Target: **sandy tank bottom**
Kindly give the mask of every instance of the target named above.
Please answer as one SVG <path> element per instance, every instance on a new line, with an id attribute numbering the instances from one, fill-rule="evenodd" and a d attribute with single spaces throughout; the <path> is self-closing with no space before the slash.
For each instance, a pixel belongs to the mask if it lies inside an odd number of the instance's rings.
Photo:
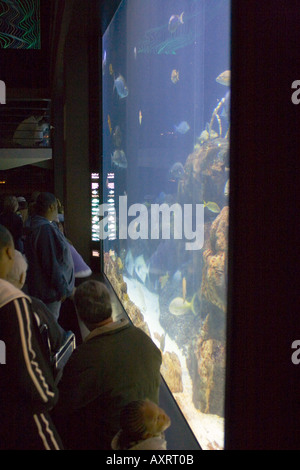
<path id="1" fill-rule="evenodd" d="M 152 339 L 159 348 L 160 346 L 159 342 L 155 337 L 154 332 L 161 336 L 165 334 L 165 342 L 164 351 L 173 352 L 177 355 L 180 361 L 182 369 L 182 374 L 183 392 L 179 393 L 174 393 L 174 397 L 200 445 L 203 450 L 224 450 L 224 419 L 216 415 L 205 414 L 195 408 L 192 399 L 192 381 L 186 365 L 186 359 L 177 345 L 162 328 L 159 322 L 160 311 L 159 308 L 159 300 L 158 295 L 151 292 L 141 283 L 138 280 L 129 278 L 124 276 L 124 280 L 127 285 L 127 291 L 131 301 L 135 303 L 140 309 L 148 326 L 151 333 Z"/>

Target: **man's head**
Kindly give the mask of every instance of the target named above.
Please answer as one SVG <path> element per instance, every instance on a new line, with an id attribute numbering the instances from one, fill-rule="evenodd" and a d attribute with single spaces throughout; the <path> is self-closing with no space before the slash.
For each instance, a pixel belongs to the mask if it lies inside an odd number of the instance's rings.
<path id="1" fill-rule="evenodd" d="M 22 254 L 22 253 L 17 250 L 15 250 L 15 256 L 13 265 L 11 269 L 8 273 L 6 279 L 17 288 L 22 289 L 24 285 L 26 278 L 26 274 L 28 266 L 26 259 Z"/>
<path id="2" fill-rule="evenodd" d="M 109 291 L 103 283 L 95 280 L 90 280 L 84 282 L 77 287 L 74 296 L 74 300 L 79 317 L 86 325 L 91 330 L 95 328 L 100 324 L 111 320 L 112 313 L 112 309 Z"/>
<path id="3" fill-rule="evenodd" d="M 36 200 L 35 207 L 35 212 L 36 214 L 46 218 L 50 221 L 52 221 L 56 219 L 58 215 L 57 199 L 56 198 L 52 193 L 47 192 L 43 192 L 38 195 L 38 196 Z"/>
<path id="4" fill-rule="evenodd" d="M 4 226 L 0 225 L 0 279 L 6 279 L 8 272 L 12 269 L 14 261 L 15 252 L 13 239 L 11 234 Z"/>

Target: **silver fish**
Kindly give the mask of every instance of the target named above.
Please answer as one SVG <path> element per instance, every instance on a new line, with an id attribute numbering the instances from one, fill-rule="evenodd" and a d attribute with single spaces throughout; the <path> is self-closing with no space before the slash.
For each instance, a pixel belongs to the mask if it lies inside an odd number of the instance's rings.
<path id="1" fill-rule="evenodd" d="M 123 150 L 115 150 L 113 154 L 111 156 L 111 161 L 112 165 L 114 165 L 120 168 L 125 169 L 127 168 L 127 161 L 126 156 Z"/>
<path id="2" fill-rule="evenodd" d="M 190 126 L 189 125 L 186 121 L 182 121 L 178 126 L 174 125 L 176 133 L 185 134 L 190 130 Z"/>
<path id="3" fill-rule="evenodd" d="M 134 268 L 137 275 L 141 281 L 145 284 L 146 279 L 149 273 L 149 267 L 147 267 L 144 259 L 143 255 L 139 255 L 141 256 L 137 257 L 134 263 L 135 267 Z"/>
<path id="4" fill-rule="evenodd" d="M 125 267 L 127 271 L 130 275 L 131 277 L 133 276 L 134 268 L 134 259 L 131 250 L 129 250 L 126 255 L 125 260 Z"/>
<path id="5" fill-rule="evenodd" d="M 129 93 L 129 91 L 124 78 L 122 75 L 119 75 L 117 79 L 114 80 L 114 85 L 113 92 L 116 87 L 116 89 L 118 94 L 121 99 L 127 97 Z"/>
<path id="6" fill-rule="evenodd" d="M 169 20 L 168 27 L 169 32 L 174 33 L 181 24 L 184 24 L 183 18 L 184 12 L 182 12 L 181 15 L 172 15 Z"/>

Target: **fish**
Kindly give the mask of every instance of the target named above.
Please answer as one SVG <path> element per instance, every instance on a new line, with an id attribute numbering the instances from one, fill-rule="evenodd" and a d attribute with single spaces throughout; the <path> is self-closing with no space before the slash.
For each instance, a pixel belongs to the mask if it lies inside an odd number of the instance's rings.
<path id="1" fill-rule="evenodd" d="M 209 125 L 207 122 L 205 128 L 201 133 L 199 137 L 197 137 L 197 139 L 202 145 L 202 143 L 211 139 L 215 139 L 215 138 L 219 137 L 218 133 L 212 129 L 209 129 Z"/>
<path id="2" fill-rule="evenodd" d="M 196 295 L 195 293 L 190 303 L 182 298 L 178 297 L 177 297 L 170 302 L 169 309 L 170 313 L 176 316 L 179 316 L 184 315 L 190 312 L 191 311 L 196 317 L 197 313 L 195 311 L 194 303 Z"/>
<path id="3" fill-rule="evenodd" d="M 114 78 L 114 83 L 113 92 L 115 88 L 120 98 L 121 99 L 128 97 L 129 91 L 124 78 L 122 75 L 119 75 L 115 80 Z"/>
<path id="4" fill-rule="evenodd" d="M 190 130 L 190 126 L 189 125 L 186 121 L 182 121 L 177 127 L 175 124 L 175 131 L 180 134 L 185 134 Z"/>
<path id="5" fill-rule="evenodd" d="M 227 197 L 229 196 L 230 186 L 229 178 L 225 184 L 224 189 L 224 196 Z"/>
<path id="6" fill-rule="evenodd" d="M 182 293 L 183 298 L 183 302 L 187 301 L 186 300 L 186 279 L 187 278 L 183 277 L 182 282 L 182 289 L 183 295 Z"/>
<path id="7" fill-rule="evenodd" d="M 162 289 L 163 289 L 167 283 L 169 279 L 169 273 L 167 272 L 163 277 L 162 275 L 159 279 L 159 281 L 161 288 Z"/>
<path id="8" fill-rule="evenodd" d="M 217 138 L 218 136 L 219 138 L 219 134 L 215 131 L 212 129 L 209 131 L 209 139 L 211 139 L 212 140 Z"/>
<path id="9" fill-rule="evenodd" d="M 127 163 L 126 155 L 125 154 L 123 150 L 115 150 L 113 154 L 111 156 L 111 163 L 117 167 L 124 169 L 126 169 L 128 164 Z"/>
<path id="10" fill-rule="evenodd" d="M 137 55 L 137 49 L 138 48 L 134 47 L 134 57 L 136 61 Z"/>
<path id="11" fill-rule="evenodd" d="M 202 131 L 199 137 L 197 137 L 197 139 L 201 144 L 206 141 L 209 140 L 209 133 L 206 129 Z"/>
<path id="12" fill-rule="evenodd" d="M 226 86 L 230 86 L 231 75 L 231 71 L 229 70 L 227 70 L 223 72 L 216 78 L 216 82 L 222 85 Z"/>
<path id="13" fill-rule="evenodd" d="M 134 259 L 131 250 L 129 250 L 126 255 L 125 260 L 125 267 L 129 275 L 132 277 L 134 272 Z"/>
<path id="14" fill-rule="evenodd" d="M 112 131 L 112 128 L 110 115 L 108 115 L 108 125 L 110 133 L 111 135 Z"/>
<path id="15" fill-rule="evenodd" d="M 111 76 L 112 74 L 113 76 L 114 72 L 112 64 L 110 64 L 109 67 L 109 72 Z"/>
<path id="16" fill-rule="evenodd" d="M 149 268 L 146 264 L 143 255 L 141 255 L 135 259 L 134 264 L 134 268 L 135 272 L 144 285 L 149 274 Z"/>
<path id="17" fill-rule="evenodd" d="M 184 12 L 183 12 L 179 15 L 172 15 L 169 20 L 168 27 L 169 32 L 174 33 L 180 25 L 184 24 L 183 18 Z"/>
<path id="18" fill-rule="evenodd" d="M 142 112 L 140 109 L 139 114 L 139 123 L 141 126 L 142 122 Z"/>
<path id="19" fill-rule="evenodd" d="M 178 71 L 175 69 L 174 69 L 171 74 L 171 80 L 175 85 L 179 80 L 179 71 Z"/>
<path id="20" fill-rule="evenodd" d="M 117 148 L 121 146 L 122 142 L 122 133 L 120 128 L 121 127 L 117 125 L 114 130 L 112 135 L 112 139 L 114 144 Z"/>
<path id="21" fill-rule="evenodd" d="M 209 210 L 214 213 L 220 213 L 220 211 L 221 211 L 219 207 L 215 202 L 210 202 L 212 201 L 207 202 L 203 201 L 204 205 L 204 207 L 205 207 Z"/>
<path id="22" fill-rule="evenodd" d="M 179 162 L 177 162 L 173 164 L 169 171 L 169 180 L 173 182 L 179 181 L 183 179 L 185 172 L 183 165 Z"/>
<path id="23" fill-rule="evenodd" d="M 182 274 L 180 270 L 178 270 L 174 273 L 173 278 L 173 280 L 176 282 L 180 282 L 182 278 Z"/>

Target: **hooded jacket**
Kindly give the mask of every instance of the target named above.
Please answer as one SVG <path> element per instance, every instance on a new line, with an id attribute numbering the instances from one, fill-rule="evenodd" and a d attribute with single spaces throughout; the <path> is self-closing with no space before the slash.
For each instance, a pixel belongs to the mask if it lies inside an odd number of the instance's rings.
<path id="1" fill-rule="evenodd" d="M 64 297 L 68 297 L 72 294 L 74 287 L 74 265 L 68 242 L 58 228 L 47 219 L 41 216 L 36 215 L 31 220 L 29 231 L 26 237 L 25 248 L 25 252 L 28 262 L 28 266 L 27 281 L 29 294 L 40 299 L 46 304 L 61 300 Z"/>
<path id="2" fill-rule="evenodd" d="M 31 299 L 7 281 L 0 279 L 0 324 L 1 340 L 6 346 L 6 361 L 0 365 L 0 450 L 58 450 L 62 448 L 60 439 L 48 413 L 56 403 L 58 398 L 58 392 L 51 370 L 44 354 L 45 353 L 39 332 L 31 307 Z"/>

